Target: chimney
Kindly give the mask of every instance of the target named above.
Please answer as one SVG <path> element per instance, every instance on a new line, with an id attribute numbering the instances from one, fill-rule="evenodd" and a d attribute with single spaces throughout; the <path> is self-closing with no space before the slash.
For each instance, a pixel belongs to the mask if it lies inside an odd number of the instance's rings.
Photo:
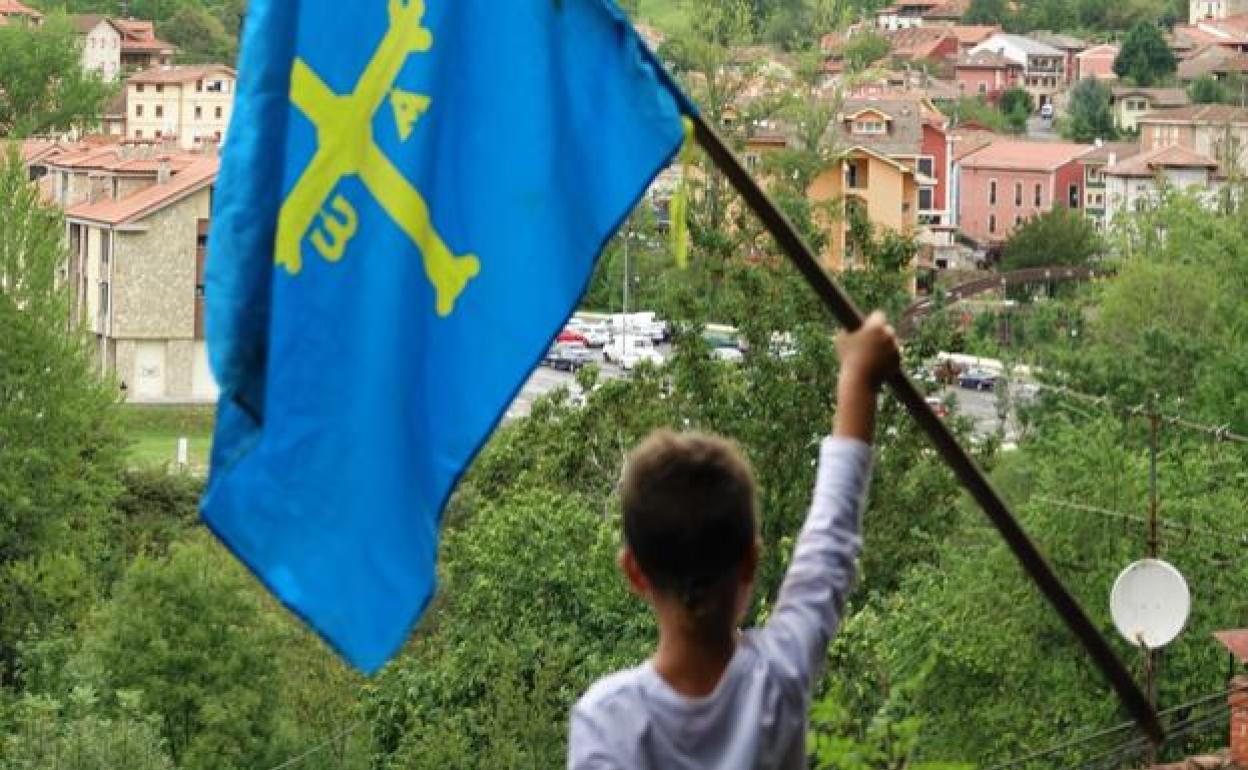
<path id="1" fill-rule="evenodd" d="M 169 155 L 161 155 L 158 159 L 157 184 L 164 184 L 168 183 L 171 175 L 170 161 L 171 159 Z"/>
<path id="2" fill-rule="evenodd" d="M 1248 676 L 1239 675 L 1233 678 L 1231 682 L 1232 691 L 1228 697 L 1228 701 L 1230 708 L 1230 748 L 1231 758 L 1235 765 L 1241 767 L 1248 767 Z"/>
<path id="3" fill-rule="evenodd" d="M 1111 167 L 1116 165 L 1117 159 L 1116 152 L 1110 152 L 1108 158 L 1107 166 Z"/>

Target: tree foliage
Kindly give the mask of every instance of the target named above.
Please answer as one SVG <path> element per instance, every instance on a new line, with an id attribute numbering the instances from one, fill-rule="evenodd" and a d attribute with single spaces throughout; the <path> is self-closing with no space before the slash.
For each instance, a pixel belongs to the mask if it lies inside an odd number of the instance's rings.
<path id="1" fill-rule="evenodd" d="M 1104 252 L 1104 245 L 1101 237 L 1090 220 L 1079 211 L 1057 206 L 1052 209 L 1028 220 L 1012 233 L 1003 250 L 1002 270 L 1012 270 L 1053 265 L 1087 265 Z"/>
<path id="2" fill-rule="evenodd" d="M 106 101 L 113 94 L 113 87 L 104 82 L 98 73 L 84 71 L 81 64 L 81 42 L 74 28 L 63 14 L 50 14 L 38 27 L 16 22 L 0 27 L 0 85 L 0 136 L 19 138 L 36 135 L 89 129 L 95 125 Z"/>
<path id="3" fill-rule="evenodd" d="M 1016 133 L 1022 133 L 1026 128 L 1027 121 L 1035 110 L 1035 102 L 1032 94 L 1020 86 L 1014 86 L 1003 91 L 998 102 L 998 108 L 1005 116 L 1012 129 Z"/>
<path id="4" fill-rule="evenodd" d="M 1113 65 L 1114 71 L 1120 78 L 1129 79 L 1138 86 L 1149 86 L 1162 81 L 1174 73 L 1178 63 L 1156 24 L 1148 21 L 1140 21 L 1129 30 L 1122 43 L 1120 51 Z"/>
<path id="5" fill-rule="evenodd" d="M 860 72 L 887 56 L 891 49 L 891 44 L 888 39 L 874 32 L 868 31 L 853 36 L 845 45 L 843 52 L 848 72 Z"/>
<path id="6" fill-rule="evenodd" d="M 1069 140 L 1082 143 L 1089 143 L 1095 140 L 1114 140 L 1117 136 L 1117 129 L 1110 103 L 1112 96 L 1112 90 L 1100 80 L 1095 78 L 1086 78 L 1081 80 L 1071 89 L 1066 114 L 1060 122 L 1060 130 L 1063 137 Z"/>

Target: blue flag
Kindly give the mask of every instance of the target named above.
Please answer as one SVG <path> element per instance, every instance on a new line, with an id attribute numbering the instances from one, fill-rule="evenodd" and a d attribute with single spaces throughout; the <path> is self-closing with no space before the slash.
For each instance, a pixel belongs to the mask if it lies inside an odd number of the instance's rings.
<path id="1" fill-rule="evenodd" d="M 611 0 L 251 0 L 245 27 L 237 97 L 214 203 L 207 280 L 207 330 L 211 364 L 222 390 L 203 518 L 221 540 L 284 602 L 355 666 L 371 674 L 397 652 L 433 594 L 441 512 L 456 483 L 583 294 L 599 251 L 683 141 L 682 112 L 690 109 Z"/>

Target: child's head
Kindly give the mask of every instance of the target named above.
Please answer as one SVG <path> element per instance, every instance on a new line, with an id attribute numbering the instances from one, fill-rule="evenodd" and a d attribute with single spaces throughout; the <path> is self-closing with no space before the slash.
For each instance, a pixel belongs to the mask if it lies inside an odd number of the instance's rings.
<path id="1" fill-rule="evenodd" d="M 749 465 L 735 444 L 715 436 L 659 430 L 636 447 L 626 460 L 622 484 L 623 521 L 626 544 L 620 562 L 634 589 L 656 605 L 678 606 L 695 630 L 717 635 L 738 623 L 748 603 L 758 559 L 758 531 L 755 482 Z"/>

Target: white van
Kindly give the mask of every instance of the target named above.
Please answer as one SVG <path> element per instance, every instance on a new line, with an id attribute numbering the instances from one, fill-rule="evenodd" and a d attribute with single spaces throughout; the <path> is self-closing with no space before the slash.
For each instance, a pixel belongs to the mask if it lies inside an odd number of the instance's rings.
<path id="1" fill-rule="evenodd" d="M 603 350 L 603 358 L 605 362 L 617 364 L 626 371 L 630 370 L 642 361 L 649 361 L 658 366 L 664 364 L 664 357 L 655 347 L 650 337 L 633 334 L 627 336 L 617 334 Z"/>

